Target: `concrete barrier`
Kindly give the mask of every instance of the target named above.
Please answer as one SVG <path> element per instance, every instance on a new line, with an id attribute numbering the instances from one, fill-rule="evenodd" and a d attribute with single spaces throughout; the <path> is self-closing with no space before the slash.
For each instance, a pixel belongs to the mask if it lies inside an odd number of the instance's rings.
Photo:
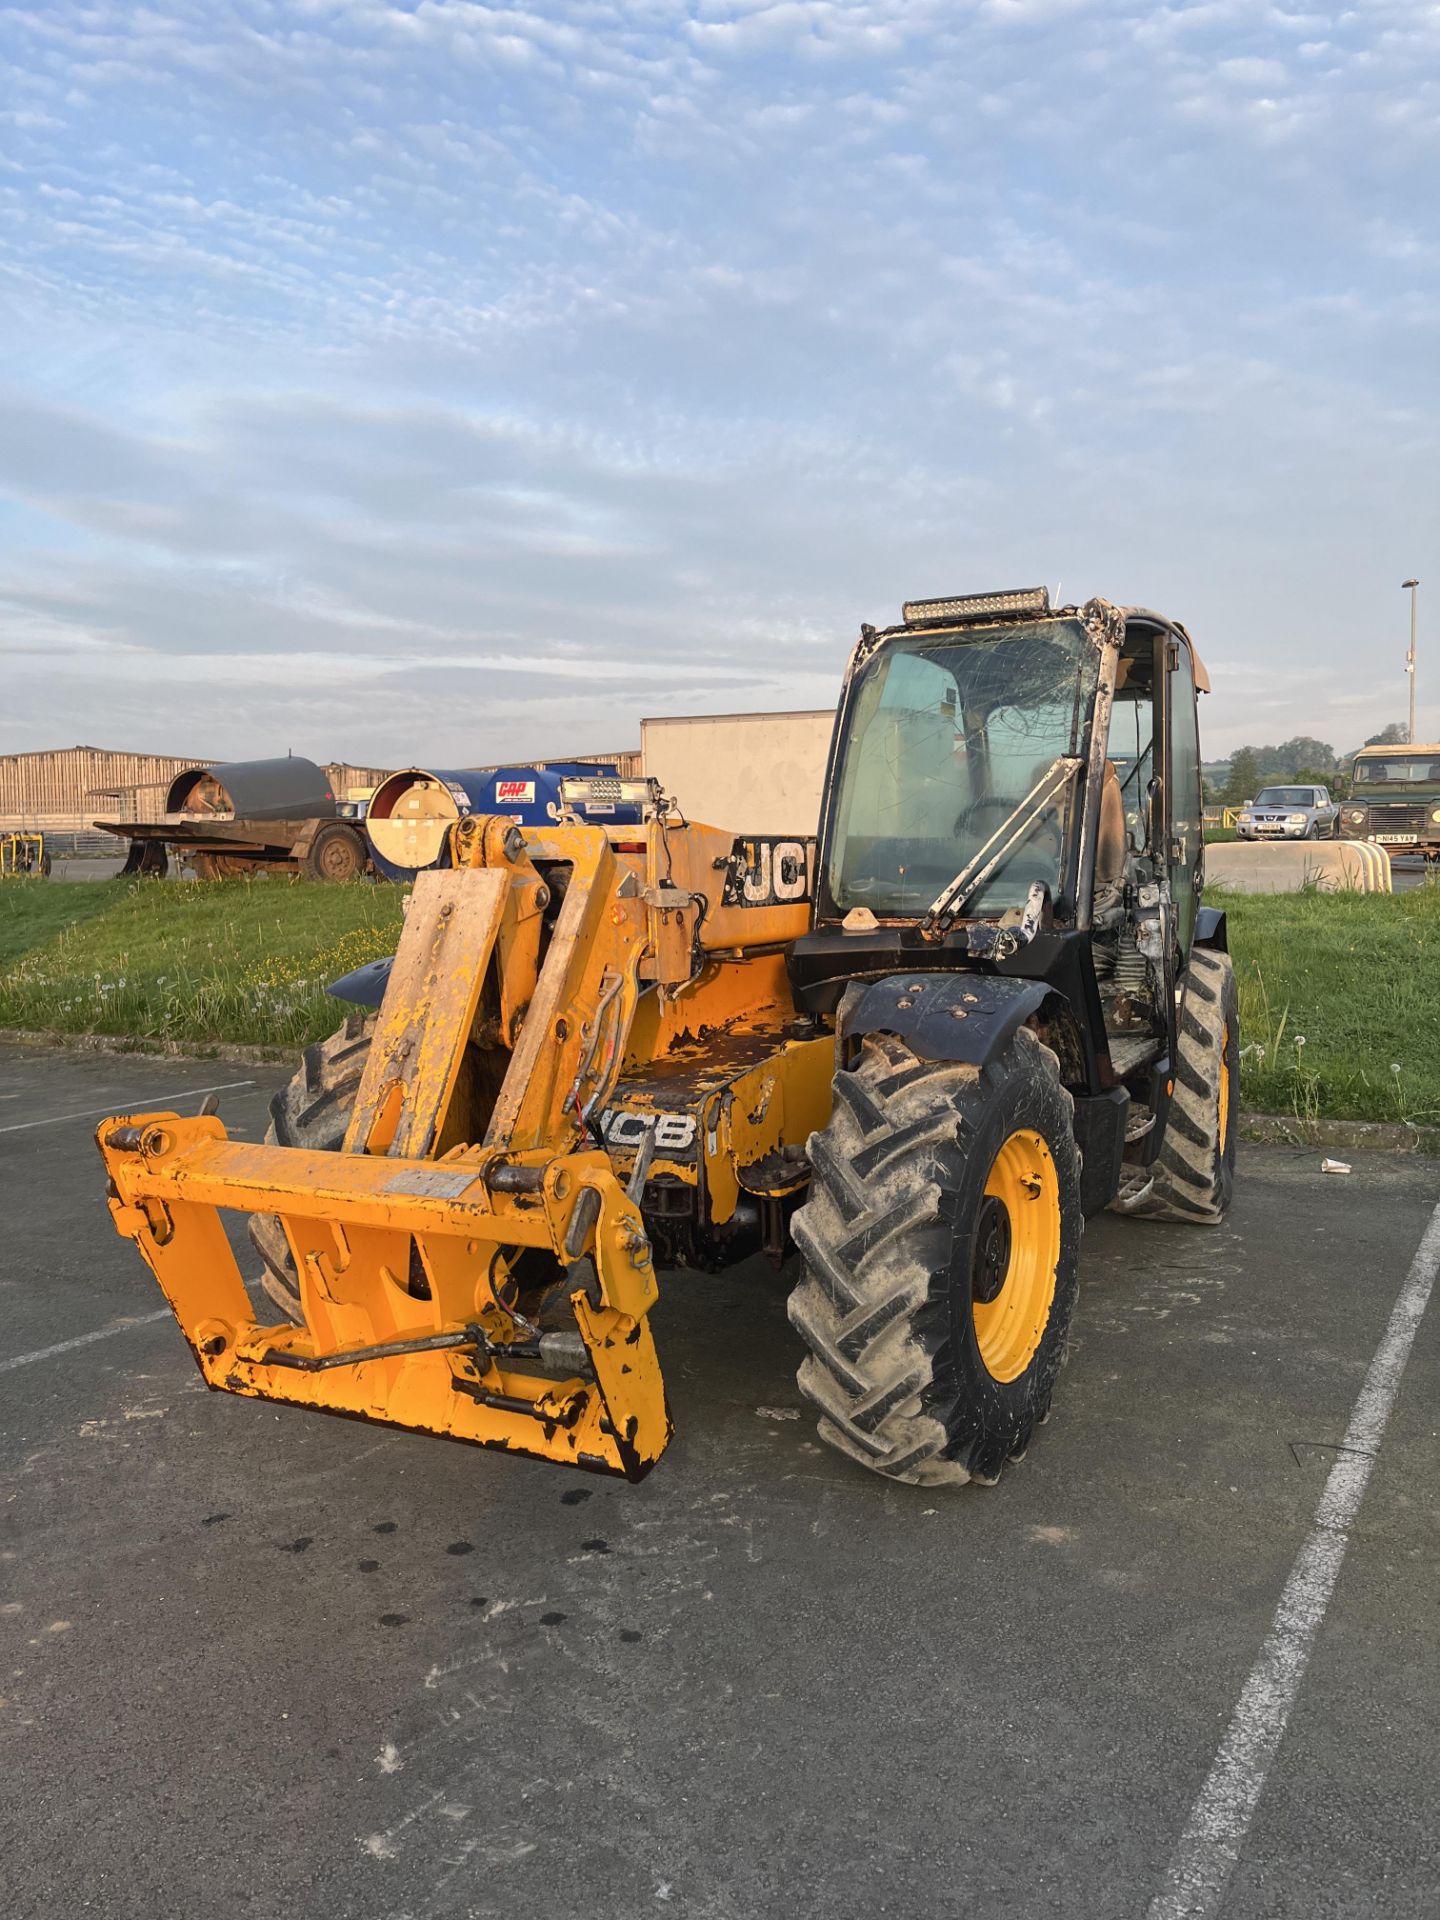
<path id="1" fill-rule="evenodd" d="M 1287 843 L 1239 842 L 1207 845 L 1205 852 L 1206 881 L 1220 888 L 1247 893 L 1297 892 L 1311 886 L 1323 891 L 1393 892 L 1391 864 L 1387 850 L 1366 841 L 1316 841 Z"/>

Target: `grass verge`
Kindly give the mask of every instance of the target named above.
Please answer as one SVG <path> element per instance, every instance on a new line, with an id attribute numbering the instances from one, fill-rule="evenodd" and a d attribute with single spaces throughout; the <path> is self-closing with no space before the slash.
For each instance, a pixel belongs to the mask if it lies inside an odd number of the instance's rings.
<path id="1" fill-rule="evenodd" d="M 1301 1122 L 1323 1119 L 1407 1122 L 1425 1126 L 1440 1120 L 1440 889 L 1425 887 L 1397 895 L 1330 894 L 1228 895 L 1207 889 L 1206 902 L 1226 909 L 1240 995 L 1242 1035 L 1242 1098 L 1253 1110 L 1294 1115 Z"/>
<path id="2" fill-rule="evenodd" d="M 339 974 L 394 949 L 402 921 L 402 890 L 385 885 L 315 886 L 273 879 L 204 883 L 119 880 L 78 883 L 6 882 L 0 889 L 0 1028 L 198 1045 L 225 1043 L 297 1048 L 333 1030 L 338 1008 L 323 988 Z M 1440 1122 L 1440 889 L 1423 888 L 1400 895 L 1207 895 L 1227 911 L 1242 1012 L 1242 1098 L 1251 1110 L 1319 1120 Z"/>
<path id="3" fill-rule="evenodd" d="M 201 883 L 119 879 L 60 883 L 9 881 L 0 888 L 0 1028 L 202 1044 L 230 1042 L 298 1047 L 333 1030 L 338 1006 L 324 991 L 327 981 L 394 949 L 402 922 L 402 889 L 380 885 L 318 886 L 274 878 Z"/>

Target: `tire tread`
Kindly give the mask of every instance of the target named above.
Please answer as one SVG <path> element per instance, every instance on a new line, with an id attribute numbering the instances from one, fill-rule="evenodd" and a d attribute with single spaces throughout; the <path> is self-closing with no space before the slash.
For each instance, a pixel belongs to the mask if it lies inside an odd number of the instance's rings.
<path id="1" fill-rule="evenodd" d="M 796 1377 L 802 1394 L 817 1412 L 819 1437 L 859 1463 L 894 1480 L 925 1486 L 994 1480 L 1007 1458 L 1019 1458 L 1049 1405 L 1054 1376 L 1037 1381 L 1033 1401 L 1020 1419 L 998 1429 L 964 1401 L 948 1359 L 951 1330 L 951 1271 L 960 1223 L 955 1216 L 968 1147 L 986 1109 L 1011 1076 L 1039 1076 L 1049 1107 L 1064 1191 L 1074 1191 L 1077 1232 L 1079 1160 L 1073 1137 L 1073 1102 L 1060 1083 L 1057 1057 L 1024 1027 L 1000 1059 L 986 1069 L 922 1060 L 891 1034 L 868 1035 L 856 1064 L 837 1073 L 830 1126 L 811 1137 L 808 1150 L 814 1173 L 808 1200 L 794 1217 L 793 1232 L 807 1267 L 789 1302 L 789 1318 L 809 1349 Z M 1067 1320 L 1073 1280 L 1062 1308 Z"/>
<path id="2" fill-rule="evenodd" d="M 1238 1007 L 1232 961 L 1227 953 L 1193 947 L 1187 969 L 1174 1076 L 1175 1086 L 1162 1139 L 1150 1170 L 1154 1179 L 1137 1199 L 1116 1203 L 1116 1210 L 1135 1217 L 1198 1224 L 1219 1224 L 1229 1204 L 1233 1153 L 1222 1154 L 1219 1136 L 1219 1088 L 1222 1054 L 1228 1028 L 1232 1063 L 1238 1054 Z M 1238 1079 L 1232 1064 L 1230 1122 L 1232 1140 L 1238 1107 Z"/>

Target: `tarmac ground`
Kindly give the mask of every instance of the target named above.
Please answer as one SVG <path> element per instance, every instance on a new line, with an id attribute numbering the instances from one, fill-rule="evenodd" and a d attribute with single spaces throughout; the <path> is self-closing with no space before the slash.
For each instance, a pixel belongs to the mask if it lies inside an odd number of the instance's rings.
<path id="1" fill-rule="evenodd" d="M 1440 1694 L 1440 1304 L 1423 1314 L 1328 1603 L 1320 1605 L 1263 1785 L 1211 1904 L 1174 1904 L 1170 1866 L 1277 1614 L 1438 1198 L 1435 1161 L 1372 1155 L 1329 1177 L 1314 1150 L 1243 1146 L 1235 1209 L 1218 1230 L 1099 1219 L 1086 1228 L 1080 1310 L 1052 1421 L 996 1488 L 935 1492 L 883 1483 L 820 1446 L 794 1383 L 798 1346 L 783 1312 L 786 1279 L 759 1262 L 718 1277 L 665 1275 L 655 1325 L 678 1431 L 671 1449 L 639 1487 L 205 1391 L 149 1273 L 110 1225 L 92 1130 L 108 1112 L 197 1105 L 215 1087 L 231 1131 L 258 1139 L 281 1069 L 0 1047 L 0 1184 L 7 1219 L 0 1289 L 0 1840 L 9 1920 L 58 1915 L 614 1920 L 651 1912 L 726 1920 L 1175 1915 L 1432 1918 L 1440 1909 L 1436 1731 Z"/>

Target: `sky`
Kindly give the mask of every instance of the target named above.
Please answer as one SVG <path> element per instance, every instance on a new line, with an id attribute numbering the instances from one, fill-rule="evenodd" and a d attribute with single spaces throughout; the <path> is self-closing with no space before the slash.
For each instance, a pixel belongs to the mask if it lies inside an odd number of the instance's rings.
<path id="1" fill-rule="evenodd" d="M 1345 749 L 1406 711 L 1407 576 L 1420 576 L 1421 737 L 1440 732 L 1440 14 L 1433 0 L 1305 9 L 1244 0 L 1142 6 L 1106 0 L 588 0 L 527 10 L 452 0 L 35 0 L 0 16 L 0 752 L 83 743 L 224 759 L 290 751 L 366 764 L 461 764 L 636 746 L 641 715 L 832 706 L 858 623 L 896 620 L 903 598 L 1029 585 L 1155 607 L 1190 627 L 1216 689 L 1201 711 L 1207 757 L 1304 732 Z"/>

